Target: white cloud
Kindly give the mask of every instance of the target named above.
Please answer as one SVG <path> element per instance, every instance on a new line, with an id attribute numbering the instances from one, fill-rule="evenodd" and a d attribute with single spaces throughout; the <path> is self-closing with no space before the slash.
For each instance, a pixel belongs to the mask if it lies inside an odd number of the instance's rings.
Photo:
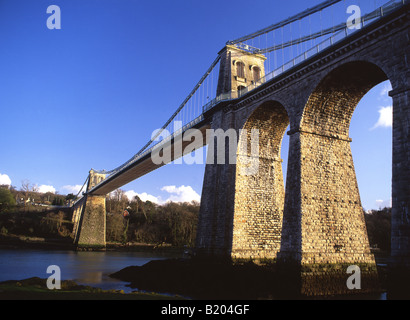
<path id="1" fill-rule="evenodd" d="M 136 195 L 139 195 L 133 190 L 129 190 L 131 191 L 126 191 L 125 194 L 130 202 L 131 201 L 132 201 Z"/>
<path id="2" fill-rule="evenodd" d="M 160 196 L 156 197 L 152 195 L 148 194 L 144 192 L 144 193 L 138 195 L 141 200 L 145 202 L 146 201 L 150 201 L 154 203 L 160 204 L 164 201 L 162 201 Z"/>
<path id="3" fill-rule="evenodd" d="M 79 192 L 82 187 L 82 185 L 66 185 L 62 187 L 61 186 L 60 190 L 62 194 L 69 194 L 71 193 L 75 195 Z M 85 187 L 86 189 L 85 185 L 83 191 L 85 191 Z"/>
<path id="4" fill-rule="evenodd" d="M 377 200 L 375 201 L 376 205 L 376 207 L 377 209 L 390 208 L 392 207 L 392 201 L 391 199 L 389 200 Z"/>
<path id="5" fill-rule="evenodd" d="M 7 174 L 1 174 L 0 172 L 0 185 L 6 185 L 11 186 L 11 180 Z"/>
<path id="6" fill-rule="evenodd" d="M 183 202 L 200 201 L 200 195 L 193 190 L 191 186 L 185 186 L 183 185 L 179 187 L 173 186 L 164 186 L 164 187 L 160 189 L 169 193 L 172 195 L 164 202 L 170 202 L 168 201 L 177 202 Z"/>
<path id="7" fill-rule="evenodd" d="M 48 192 L 52 193 L 56 193 L 56 189 L 52 186 L 48 185 L 40 185 L 38 188 L 38 192 L 42 193 L 46 193 Z"/>
<path id="8" fill-rule="evenodd" d="M 377 122 L 370 130 L 373 130 L 379 127 L 392 127 L 392 123 L 393 107 L 391 106 L 387 106 L 385 107 L 381 107 L 378 112 L 379 112 L 379 118 Z"/>
<path id="9" fill-rule="evenodd" d="M 200 195 L 192 189 L 192 187 L 183 185 L 179 187 L 173 186 L 165 186 L 161 188 L 161 191 L 165 191 L 171 195 L 165 200 L 160 196 L 156 196 L 146 193 L 138 193 L 133 190 L 127 191 L 126 190 L 125 194 L 131 202 L 136 195 L 143 201 L 150 201 L 159 205 L 164 204 L 168 202 L 188 202 L 195 201 L 200 202 Z"/>
<path id="10" fill-rule="evenodd" d="M 154 203 L 159 204 L 163 203 L 163 200 L 162 202 L 161 197 L 156 197 L 152 195 L 145 193 L 145 192 L 140 194 L 135 192 L 134 190 L 129 190 L 131 191 L 126 191 L 125 194 L 128 198 L 130 202 L 131 201 L 134 200 L 135 196 L 137 196 L 143 201 L 150 201 Z"/>
<path id="11" fill-rule="evenodd" d="M 384 201 L 385 200 L 377 200 L 375 201 L 377 206 L 380 207 L 381 205 Z"/>

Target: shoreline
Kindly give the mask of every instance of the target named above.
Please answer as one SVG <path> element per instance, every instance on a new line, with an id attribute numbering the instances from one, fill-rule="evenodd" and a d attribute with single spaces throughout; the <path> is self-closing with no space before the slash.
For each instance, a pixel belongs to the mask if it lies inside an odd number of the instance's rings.
<path id="1" fill-rule="evenodd" d="M 141 266 L 129 266 L 108 276 L 128 283 L 128 287 L 140 290 L 175 294 L 195 300 L 385 300 L 386 292 L 384 288 L 361 290 L 350 294 L 342 293 L 337 293 L 330 295 L 305 295 L 290 289 L 288 282 L 276 265 L 276 263 L 259 265 L 251 261 L 240 263 L 218 260 L 204 260 L 196 258 L 189 259 L 171 259 L 151 261 Z"/>
<path id="2" fill-rule="evenodd" d="M 136 290 L 130 293 L 126 293 L 122 290 L 106 290 L 96 287 L 80 285 L 71 280 L 61 280 L 61 289 L 55 290 L 51 290 L 46 287 L 47 279 L 33 277 L 28 279 L 18 280 L 9 280 L 0 282 L 0 301 L 3 300 L 186 300 L 182 297 L 177 295 L 166 295 L 154 292 L 145 292 Z"/>
<path id="3" fill-rule="evenodd" d="M 108 243 L 104 251 L 111 252 L 130 252 L 135 251 L 155 253 L 172 253 L 181 254 L 181 258 L 152 261 L 138 267 L 130 266 L 113 273 L 108 276 L 128 283 L 126 286 L 139 292 L 152 292 L 160 295 L 165 292 L 171 295 L 186 297 L 190 299 L 263 299 L 273 300 L 281 299 L 278 289 L 271 290 L 278 286 L 279 277 L 274 268 L 258 265 L 251 262 L 234 265 L 223 263 L 206 261 L 184 255 L 188 248 L 184 247 L 175 247 L 165 244 L 160 245 L 137 243 Z M 6 237 L 0 235 L 0 249 L 15 249 L 60 250 L 78 251 L 76 247 L 72 244 L 71 239 L 50 239 L 34 237 L 10 235 Z M 385 268 L 386 257 L 379 253 L 377 258 L 381 283 L 385 281 Z M 95 288 L 94 294 L 100 294 L 102 299 L 110 299 L 107 295 L 103 296 L 103 289 Z M 0 299 L 7 298 L 7 291 L 0 287 Z M 380 292 L 366 298 L 380 300 Z M 67 294 L 75 299 L 74 293 Z M 20 283 L 26 280 L 13 280 Z M 15 292 L 15 299 L 20 299 Z M 43 295 L 52 295 L 49 292 Z M 108 291 L 113 294 L 113 289 Z M 225 288 L 231 288 L 228 292 Z M 25 293 L 21 299 L 25 299 Z"/>
<path id="4" fill-rule="evenodd" d="M 51 238 L 33 237 L 22 235 L 0 235 L 0 249 L 29 249 L 52 250 L 61 250 L 84 251 L 94 251 L 90 249 L 82 249 L 73 244 L 71 238 L 64 239 L 64 238 L 57 239 Z M 190 248 L 182 247 L 178 247 L 167 244 L 130 243 L 123 244 L 121 243 L 107 242 L 105 249 L 94 250 L 97 251 L 109 251 L 128 252 L 139 251 L 143 252 L 174 253 L 180 253 L 182 254 Z"/>

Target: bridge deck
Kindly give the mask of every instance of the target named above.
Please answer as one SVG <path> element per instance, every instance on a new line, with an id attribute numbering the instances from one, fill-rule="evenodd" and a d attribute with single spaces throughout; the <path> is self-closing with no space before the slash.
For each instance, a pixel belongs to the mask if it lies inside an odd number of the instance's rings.
<path id="1" fill-rule="evenodd" d="M 87 193 L 93 195 L 105 195 L 123 186 L 148 173 L 161 167 L 167 163 L 156 164 L 153 162 L 151 157 L 152 151 L 151 151 L 124 169 L 110 176 L 92 189 Z M 171 143 L 163 147 L 163 152 L 170 152 L 171 156 L 171 162 L 186 154 L 184 152 L 186 145 L 191 145 L 197 149 L 201 148 L 207 143 L 205 138 L 200 141 L 183 141 L 183 136 L 186 131 L 183 132 L 171 139 Z M 206 130 L 211 127 L 206 119 L 201 121 L 190 129 L 199 129 L 202 133 L 203 137 L 206 137 Z M 182 148 L 183 154 L 175 154 L 174 149 L 175 141 L 181 140 L 182 140 Z"/>

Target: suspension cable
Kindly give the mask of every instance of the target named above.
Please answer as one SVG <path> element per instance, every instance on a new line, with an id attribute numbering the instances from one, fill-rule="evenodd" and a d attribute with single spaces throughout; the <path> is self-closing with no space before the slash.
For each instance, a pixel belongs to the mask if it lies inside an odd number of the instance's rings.
<path id="1" fill-rule="evenodd" d="M 304 11 L 289 18 L 274 24 L 270 26 L 260 30 L 253 33 L 231 41 L 229 41 L 226 43 L 232 45 L 234 44 L 252 39 L 263 34 L 282 27 L 288 24 L 298 20 L 324 9 L 343 0 L 327 0 L 320 4 Z"/>
<path id="2" fill-rule="evenodd" d="M 125 163 L 118 167 L 112 170 L 108 171 L 103 170 L 97 171 L 98 173 L 111 174 L 120 170 L 126 167 L 132 162 L 152 144 L 155 140 L 167 127 L 181 111 L 194 95 L 208 76 L 219 61 L 221 57 L 220 53 L 194 88 L 191 92 L 177 109 L 173 114 L 161 128 L 156 133 L 143 148 L 142 148 L 130 159 Z M 198 95 L 198 99 L 200 98 Z"/>
<path id="3" fill-rule="evenodd" d="M 254 38 L 268 32 L 273 31 L 273 37 L 274 45 L 264 49 L 254 49 L 252 53 L 264 54 L 275 50 L 274 61 L 275 69 L 277 61 L 276 50 L 281 50 L 282 54 L 282 66 L 284 63 L 284 55 L 285 48 L 295 45 L 300 45 L 305 42 L 313 40 L 314 44 L 316 39 L 328 34 L 337 32 L 347 27 L 345 23 L 340 24 L 329 28 L 323 30 L 322 19 L 322 10 L 332 5 L 332 23 L 333 21 L 333 5 L 342 1 L 346 7 L 346 0 L 327 0 L 316 6 L 302 12 L 287 19 L 260 30 L 256 32 L 226 43 L 229 45 L 234 45 L 252 39 L 252 45 Z M 198 105 L 201 100 L 201 92 L 196 93 L 206 79 L 209 85 L 208 75 L 211 75 L 211 91 L 213 91 L 213 78 L 215 74 L 214 69 L 221 58 L 220 53 L 191 92 L 164 125 L 156 133 L 144 147 L 139 150 L 130 160 L 118 167 L 110 171 L 101 170 L 101 171 L 93 170 L 98 173 L 111 174 L 120 170 L 126 167 L 140 156 L 170 124 L 178 115 L 181 116 L 180 112 L 189 102 L 195 106 L 198 98 Z M 299 31 L 301 27 L 300 20 L 308 16 L 309 18 L 309 35 L 302 37 L 300 31 L 300 39 L 293 39 L 292 33 L 290 41 L 284 42 L 284 38 L 283 31 L 285 26 L 290 24 L 290 29 L 292 22 L 299 20 Z M 320 11 L 320 17 L 321 31 L 312 34 L 311 25 L 311 15 Z M 362 17 L 363 22 L 370 20 L 380 15 L 380 10 L 376 10 Z M 276 45 L 275 31 L 281 29 L 282 42 Z M 391 0 L 385 5 L 396 6 L 395 0 Z M 76 197 L 81 193 L 90 176 L 88 176 L 82 187 Z M 205 95 L 205 88 L 203 88 L 202 95 Z M 403 0 L 403 3 L 408 1 Z"/>

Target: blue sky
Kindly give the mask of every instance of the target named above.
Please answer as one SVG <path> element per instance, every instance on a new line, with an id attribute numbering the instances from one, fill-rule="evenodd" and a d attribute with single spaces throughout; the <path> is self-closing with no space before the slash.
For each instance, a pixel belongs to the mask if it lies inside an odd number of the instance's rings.
<path id="1" fill-rule="evenodd" d="M 177 0 L 173 1 L 91 0 L 0 0 L 0 127 L 2 135 L 0 153 L 0 183 L 7 182 L 20 189 L 22 180 L 65 194 L 75 190 L 75 186 L 82 185 L 90 169 L 112 169 L 129 159 L 147 142 L 152 132 L 164 123 L 184 99 L 215 58 L 226 42 L 265 27 L 317 4 L 322 0 L 291 0 L 287 1 L 253 0 L 251 8 L 248 1 L 217 1 Z M 391 100 L 387 95 L 388 82 L 375 87 L 363 98 L 353 116 L 350 133 L 355 166 L 363 205 L 367 210 L 389 204 L 391 191 L 391 126 L 388 121 Z M 160 201 L 197 199 L 201 192 L 205 165 L 182 165 L 170 164 L 123 187 L 126 191 Z M 46 25 L 48 6 L 53 4 L 61 7 L 61 30 L 49 30 Z M 282 155 L 286 160 L 287 140 L 285 135 Z"/>

